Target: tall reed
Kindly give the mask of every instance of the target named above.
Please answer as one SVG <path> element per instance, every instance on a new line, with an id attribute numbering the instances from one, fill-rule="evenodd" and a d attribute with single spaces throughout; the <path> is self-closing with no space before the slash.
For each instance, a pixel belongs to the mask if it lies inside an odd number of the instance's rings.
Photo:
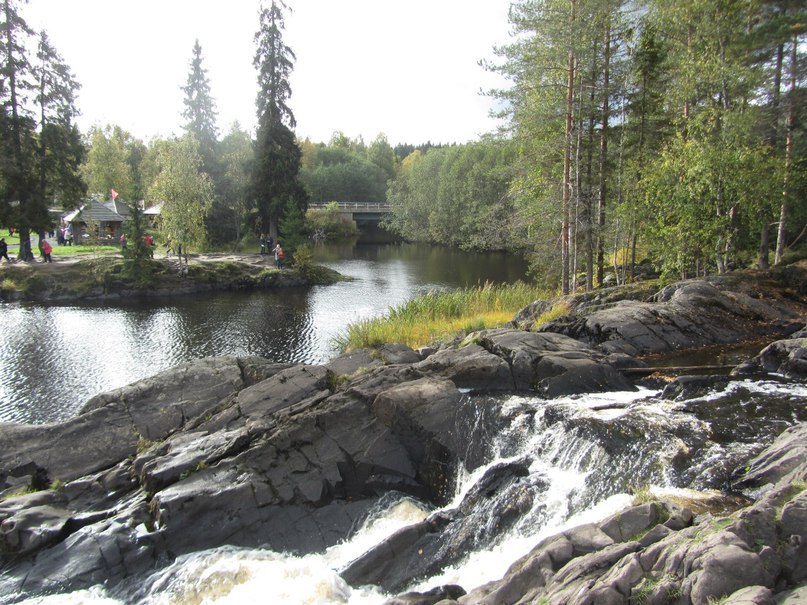
<path id="1" fill-rule="evenodd" d="M 472 331 L 501 326 L 510 321 L 517 312 L 534 301 L 550 296 L 546 290 L 520 282 L 508 285 L 486 283 L 475 287 L 451 291 L 431 292 L 391 308 L 386 316 L 356 322 L 349 325 L 345 333 L 336 338 L 337 345 L 344 351 L 367 347 L 376 347 L 385 343 L 403 343 L 413 348 L 439 341 L 447 340 Z"/>

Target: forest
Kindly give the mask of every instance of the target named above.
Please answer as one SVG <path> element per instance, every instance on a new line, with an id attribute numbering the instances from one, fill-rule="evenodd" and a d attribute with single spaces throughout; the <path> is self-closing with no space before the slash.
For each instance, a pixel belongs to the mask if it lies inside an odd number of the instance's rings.
<path id="1" fill-rule="evenodd" d="M 477 248 L 521 250 L 530 256 L 537 276 L 565 291 L 602 285 L 607 272 L 620 281 L 630 280 L 637 262 L 646 258 L 667 276 L 684 277 L 781 262 L 788 248 L 804 240 L 807 220 L 805 146 L 804 44 L 807 19 L 804 4 L 795 1 L 655 0 L 633 3 L 616 0 L 522 0 L 511 5 L 512 44 L 496 49 L 497 60 L 485 64 L 507 76 L 510 88 L 489 92 L 499 102 L 505 126 L 488 139 L 459 149 L 439 150 L 405 162 L 389 193 L 395 207 L 394 227 L 406 236 Z"/>
<path id="2" fill-rule="evenodd" d="M 686 277 L 779 263 L 807 238 L 807 176 L 805 128 L 804 58 L 807 12 L 798 0 L 517 0 L 510 4 L 511 39 L 480 64 L 505 76 L 508 86 L 488 92 L 502 127 L 476 141 L 447 145 L 389 143 L 383 132 L 368 144 L 336 130 L 328 143 L 296 139 L 288 79 L 296 56 L 282 39 L 285 3 L 276 0 L 261 11 L 256 49 L 258 130 L 252 134 L 235 123 L 222 135 L 216 125 L 216 107 L 198 41 L 191 51 L 182 109 L 184 137 L 143 142 L 114 124 L 79 133 L 74 121 L 79 84 L 43 32 L 38 35 L 26 26 L 16 0 L 1 0 L 0 222 L 35 231 L 47 227 L 49 207 L 71 208 L 89 197 L 106 200 L 112 190 L 128 202 L 164 203 L 175 217 L 195 216 L 202 226 L 186 243 L 198 249 L 231 246 L 269 230 L 303 242 L 307 202 L 389 200 L 393 211 L 387 227 L 405 239 L 476 250 L 504 250 L 528 256 L 536 280 L 565 292 L 631 281 L 641 260 L 669 277 Z"/>

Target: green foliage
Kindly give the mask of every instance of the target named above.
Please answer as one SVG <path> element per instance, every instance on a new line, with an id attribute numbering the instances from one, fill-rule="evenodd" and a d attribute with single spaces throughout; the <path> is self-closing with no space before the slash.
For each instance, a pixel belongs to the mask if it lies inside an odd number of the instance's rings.
<path id="1" fill-rule="evenodd" d="M 82 173 L 88 185 L 89 193 L 103 200 L 109 199 L 111 189 L 115 189 L 124 200 L 137 200 L 136 193 L 138 188 L 134 180 L 130 155 L 130 150 L 136 143 L 131 134 L 117 126 L 108 125 L 103 128 L 93 127 L 88 135 L 89 143 L 89 151 L 85 162 L 82 166 Z"/>
<path id="2" fill-rule="evenodd" d="M 390 186 L 387 196 L 394 212 L 387 223 L 393 230 L 409 240 L 438 242 L 463 249 L 494 250 L 518 248 L 516 211 L 507 193 L 512 179 L 511 164 L 514 158 L 514 148 L 507 143 L 481 142 L 473 144 L 431 150 L 424 154 L 418 153 L 403 163 L 399 176 Z"/>
<path id="3" fill-rule="evenodd" d="M 286 255 L 293 258 L 296 250 L 306 242 L 305 229 L 305 221 L 303 213 L 297 202 L 293 199 L 288 199 L 284 212 L 279 224 L 279 238 L 278 243 L 282 242 L 282 247 Z"/>
<path id="4" fill-rule="evenodd" d="M 252 176 L 252 194 L 257 201 L 259 220 L 257 227 L 260 231 L 272 233 L 272 227 L 277 224 L 279 219 L 289 212 L 290 204 L 296 204 L 301 211 L 306 199 L 306 193 L 297 178 L 300 169 L 301 153 L 292 131 L 282 123 L 277 122 L 259 127 L 257 138 Z"/>
<path id="5" fill-rule="evenodd" d="M 334 283 L 341 279 L 338 273 L 320 265 L 316 265 L 313 261 L 313 255 L 310 246 L 305 245 L 296 249 L 295 253 L 292 260 L 292 267 L 298 275 L 305 279 L 308 284 L 314 284 L 325 285 Z"/>
<path id="6" fill-rule="evenodd" d="M 389 171 L 394 169 L 394 164 L 391 159 L 384 163 L 383 150 L 373 148 L 381 165 L 374 162 L 363 149 L 354 149 L 352 145 L 343 143 L 337 146 L 327 146 L 322 144 L 308 148 L 306 160 L 300 173 L 300 178 L 310 198 L 317 202 L 332 200 L 363 203 L 385 201 L 387 182 L 390 177 Z"/>
<path id="7" fill-rule="evenodd" d="M 33 260 L 30 241 L 30 231 L 42 232 L 53 224 L 48 210 L 51 205 L 67 206 L 83 195 L 84 188 L 77 171 L 85 151 L 72 121 L 78 113 L 75 105 L 75 94 L 79 86 L 68 67 L 50 43 L 46 33 L 40 33 L 38 41 L 18 9 L 24 2 L 4 0 L 0 8 L 0 115 L 0 222 L 15 226 L 19 231 L 21 240 L 18 259 Z M 30 53 L 35 47 L 37 55 Z"/>
<path id="8" fill-rule="evenodd" d="M 305 219 L 305 228 L 308 233 L 315 234 L 323 236 L 327 240 L 341 240 L 355 238 L 358 234 L 358 229 L 355 222 L 348 218 L 341 216 L 337 202 L 329 202 L 324 209 L 310 209 L 306 212 Z"/>
<path id="9" fill-rule="evenodd" d="M 193 53 L 186 85 L 182 89 L 185 95 L 183 102 L 184 108 L 182 115 L 186 121 L 184 128 L 187 134 L 193 135 L 199 143 L 199 151 L 202 158 L 204 170 L 212 177 L 216 172 L 213 165 L 215 161 L 215 149 L 218 137 L 218 132 L 216 124 L 217 113 L 214 101 L 211 94 L 207 71 L 202 64 L 202 50 L 197 38 L 194 44 Z"/>
<path id="10" fill-rule="evenodd" d="M 249 197 L 249 184 L 250 180 L 249 169 L 253 156 L 252 140 L 250 134 L 242 129 L 236 122 L 218 146 L 222 172 L 219 183 L 215 187 L 217 198 L 208 216 L 208 230 L 212 241 L 238 241 L 242 238 L 245 221 L 251 207 Z"/>
<path id="11" fill-rule="evenodd" d="M 152 254 L 151 250 L 146 244 L 144 240 L 146 233 L 146 222 L 142 210 L 137 203 L 128 205 L 129 213 L 129 219 L 125 224 L 124 234 L 127 238 L 127 243 L 125 255 L 127 262 L 124 270 L 135 280 L 139 282 L 148 279 L 150 275 L 150 265 L 148 261 Z"/>
<path id="12" fill-rule="evenodd" d="M 201 171 L 201 160 L 198 141 L 191 135 L 186 135 L 161 149 L 159 160 L 160 171 L 149 191 L 149 200 L 153 203 L 162 203 L 161 219 L 163 231 L 171 248 L 181 247 L 186 259 L 190 248 L 199 248 L 205 244 L 206 238 L 205 217 L 211 206 L 213 193 L 210 177 Z"/>
<path id="13" fill-rule="evenodd" d="M 514 1 L 510 14 L 516 41 L 497 50 L 501 63 L 489 66 L 510 79 L 511 87 L 491 93 L 505 105 L 509 134 L 518 152 L 508 192 L 518 220 L 510 223 L 508 244 L 529 243 L 533 268 L 550 284 L 569 270 L 586 273 L 587 288 L 593 262 L 601 275 L 609 260 L 634 265 L 645 251 L 671 276 L 722 272 L 766 259 L 770 243 L 766 238 L 785 205 L 782 191 L 789 192 L 785 231 L 791 241 L 801 230 L 807 217 L 804 205 L 792 203 L 791 187 L 804 194 L 804 128 L 796 125 L 804 112 L 801 97 L 805 73 L 793 65 L 803 65 L 805 9 L 792 4 L 735 3 L 728 5 L 701 0 L 649 0 L 638 6 L 617 1 L 576 0 Z M 440 188 L 454 177 L 427 163 L 423 156 L 424 188 L 404 171 L 391 188 L 391 197 L 413 198 L 399 224 L 419 225 L 411 231 L 425 239 L 444 240 L 430 202 L 441 209 Z M 570 267 L 560 253 L 568 236 L 575 256 Z M 616 267 L 621 280 L 632 273 Z M 422 190 L 428 192 L 417 201 L 413 196 Z"/>

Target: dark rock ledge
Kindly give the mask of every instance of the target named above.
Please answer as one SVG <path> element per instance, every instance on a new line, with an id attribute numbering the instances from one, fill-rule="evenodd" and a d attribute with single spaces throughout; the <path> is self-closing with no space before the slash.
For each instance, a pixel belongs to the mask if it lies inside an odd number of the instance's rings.
<path id="1" fill-rule="evenodd" d="M 618 369 L 627 363 L 624 352 L 666 350 L 641 328 L 610 330 L 607 325 L 629 326 L 635 307 L 630 304 L 624 321 L 589 318 L 568 334 L 505 329 L 484 331 L 427 355 L 394 345 L 344 356 L 322 366 L 276 364 L 261 358 L 215 358 L 195 361 L 90 400 L 78 416 L 64 423 L 40 426 L 0 424 L 0 541 L 0 600 L 119 582 L 186 553 L 230 543 L 300 553 L 319 551 L 348 536 L 382 495 L 395 491 L 445 505 L 458 468 L 479 466 L 484 446 L 470 429 L 480 412 L 469 408 L 463 389 L 536 392 L 548 396 L 634 388 Z M 663 503 L 643 504 L 599 525 L 577 528 L 541 543 L 502 579 L 462 597 L 459 587 L 438 587 L 428 595 L 402 595 L 396 603 L 449 603 L 629 603 L 706 603 L 709 598 L 753 587 L 727 602 L 766 603 L 807 582 L 805 499 L 807 426 L 797 425 L 751 463 L 737 481 L 761 494 L 754 504 L 725 519 L 694 519 L 688 511 Z M 737 370 L 755 375 L 771 371 L 799 379 L 805 352 L 801 316 L 791 303 L 770 314 L 745 301 L 739 319 L 721 302 L 704 302 L 704 295 L 724 302 L 728 295 L 696 284 L 688 307 L 685 285 L 653 311 L 684 336 L 668 336 L 683 344 L 736 335 L 789 333 L 793 336 Z M 518 462 L 492 470 L 482 486 L 509 496 L 496 525 L 505 528 L 527 503 L 514 480 L 524 472 Z M 456 513 L 433 517 L 401 539 L 394 552 L 477 514 L 479 494 L 471 494 Z M 358 561 L 344 573 L 353 582 L 373 581 L 397 591 L 406 581 L 389 575 L 370 558 Z M 722 310 L 720 334 L 704 335 L 689 324 L 714 322 L 717 315 L 691 313 L 698 304 Z M 450 544 L 432 543 L 435 549 L 460 555 L 474 544 L 471 535 L 458 531 Z M 584 326 L 597 326 L 597 338 L 584 337 Z M 39 491 L 14 496 L 22 487 Z"/>

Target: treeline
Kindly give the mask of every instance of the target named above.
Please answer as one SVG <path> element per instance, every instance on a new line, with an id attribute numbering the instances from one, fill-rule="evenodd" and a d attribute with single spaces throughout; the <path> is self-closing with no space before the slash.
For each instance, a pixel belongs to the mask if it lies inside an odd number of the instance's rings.
<path id="1" fill-rule="evenodd" d="M 307 197 L 298 180 L 301 154 L 293 133 L 294 119 L 286 102 L 291 93 L 287 83 L 294 55 L 282 41 L 284 2 L 275 0 L 259 9 L 254 64 L 258 69 L 257 130 L 254 137 L 236 125 L 221 139 L 216 126 L 217 113 L 198 42 L 193 47 L 182 110 L 183 136 L 152 140 L 147 144 L 117 126 L 95 127 L 83 137 L 76 126 L 78 81 L 43 32 L 37 34 L 28 25 L 20 9 L 25 0 L 0 0 L 0 223 L 18 229 L 20 236 L 19 260 L 31 260 L 30 233 L 51 230 L 54 222 L 53 210 L 75 208 L 90 198 L 129 203 L 131 212 L 138 213 L 138 202 L 161 206 L 161 231 L 176 249 L 201 248 L 210 242 L 239 241 L 243 229 L 271 232 L 275 239 L 285 221 L 289 234 L 298 235 Z"/>
<path id="2" fill-rule="evenodd" d="M 648 259 L 667 274 L 683 277 L 781 261 L 789 247 L 807 238 L 807 145 L 804 134 L 807 106 L 804 89 L 807 9 L 797 0 L 520 0 L 511 3 L 512 43 L 495 50 L 498 60 L 486 66 L 508 77 L 509 87 L 491 92 L 504 119 L 501 131 L 474 143 L 447 146 L 398 144 L 393 148 L 382 134 L 368 144 L 337 131 L 327 144 L 296 140 L 288 80 L 295 55 L 282 41 L 284 2 L 274 0 L 260 11 L 255 64 L 258 68 L 258 132 L 249 134 L 236 124 L 222 137 L 217 129 L 215 105 L 198 42 L 193 49 L 182 111 L 184 137 L 144 143 L 114 125 L 81 135 L 75 125 L 77 81 L 43 34 L 32 33 L 17 10 L 18 0 L 0 0 L 0 222 L 19 227 L 21 234 L 48 227 L 50 206 L 73 207 L 89 194 L 106 199 L 112 189 L 128 201 L 164 202 L 177 234 L 191 234 L 187 221 L 204 222 L 205 230 L 192 232 L 193 244 L 226 244 L 265 232 L 299 242 L 307 202 L 390 200 L 394 209 L 388 225 L 407 239 L 481 250 L 511 250 L 529 255 L 536 274 L 548 285 L 560 285 L 562 291 L 602 285 L 608 272 L 626 282 L 638 260 Z"/>
<path id="3" fill-rule="evenodd" d="M 491 93 L 505 106 L 502 141 L 486 141 L 460 149 L 433 151 L 413 158 L 389 191 L 396 208 L 393 226 L 408 237 L 482 248 L 527 249 L 539 274 L 563 289 L 601 284 L 611 264 L 620 279 L 627 279 L 637 258 L 650 258 L 663 270 L 681 277 L 743 266 L 768 266 L 770 255 L 778 263 L 788 245 L 802 236 L 807 218 L 805 164 L 804 41 L 807 18 L 803 3 L 788 0 L 731 2 L 715 0 L 653 0 L 637 4 L 616 0 L 520 0 L 510 7 L 515 42 L 496 51 L 501 61 L 488 66 L 509 77 L 512 87 Z"/>

